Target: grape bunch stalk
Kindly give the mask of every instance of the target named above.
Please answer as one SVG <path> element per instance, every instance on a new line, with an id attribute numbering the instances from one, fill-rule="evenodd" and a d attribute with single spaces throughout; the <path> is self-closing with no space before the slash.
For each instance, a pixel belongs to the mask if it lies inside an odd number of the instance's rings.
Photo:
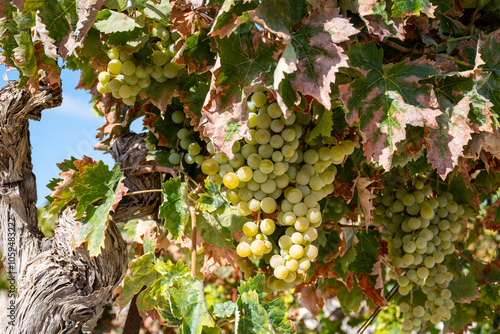
<path id="1" fill-rule="evenodd" d="M 306 141 L 305 134 L 314 121 L 310 113 L 295 112 L 285 119 L 282 111 L 276 102 L 269 103 L 266 92 L 259 88 L 252 96 L 249 102 L 250 116 L 249 114 L 250 139 L 235 142 L 232 149 L 234 156 L 230 161 L 225 154 L 215 154 L 203 163 L 202 170 L 210 179 L 226 187 L 226 197 L 235 206 L 240 215 L 258 217 L 254 221 L 246 223 L 243 228 L 244 234 L 236 249 L 239 256 L 255 262 L 273 251 L 272 235 L 279 248 L 274 254 L 265 258 L 273 269 L 274 277 L 270 279 L 270 286 L 275 290 L 282 290 L 303 282 L 305 272 L 318 255 L 318 248 L 311 243 L 319 237 L 317 229 L 322 223 L 319 201 L 333 192 L 333 183 L 337 171 L 335 164 L 341 164 L 347 155 L 354 151 L 354 143 L 348 139 L 336 145 L 334 137 L 323 140 Z M 207 148 L 210 150 L 214 147 L 209 143 Z M 287 228 L 277 230 L 277 225 Z M 276 238 L 277 231 L 282 235 Z"/>
<path id="2" fill-rule="evenodd" d="M 122 100 L 125 105 L 133 105 L 136 101 L 141 91 L 145 92 L 152 84 L 152 80 L 161 83 L 174 79 L 178 76 L 181 66 L 177 64 L 170 62 L 176 54 L 175 49 L 175 41 L 179 36 L 172 34 L 165 28 L 160 28 L 154 27 L 151 32 L 151 36 L 153 40 L 157 40 L 156 44 L 152 45 L 151 52 L 146 58 L 142 53 L 130 54 L 115 48 L 108 50 L 107 55 L 109 60 L 106 71 L 102 71 L 98 75 L 97 91 L 102 94 L 111 93 L 114 98 Z M 140 50 L 148 49 L 144 48 Z"/>
<path id="3" fill-rule="evenodd" d="M 454 307 L 454 302 L 448 286 L 454 277 L 443 262 L 446 255 L 451 254 L 456 250 L 453 242 L 457 240 L 462 227 L 461 221 L 465 213 L 465 208 L 453 200 L 453 195 L 448 192 L 440 194 L 432 189 L 431 184 L 425 184 L 423 179 L 416 178 L 404 188 L 400 188 L 394 191 L 392 187 L 385 187 L 375 201 L 377 205 L 375 212 L 374 224 L 378 226 L 384 226 L 383 239 L 388 242 L 388 258 L 396 270 L 391 270 L 390 275 L 397 280 L 399 287 L 399 293 L 404 296 L 410 295 L 415 288 L 420 288 L 427 298 L 424 305 L 413 305 L 410 297 L 410 303 L 402 302 L 399 306 L 403 316 L 403 333 L 410 333 L 421 329 L 425 321 L 429 321 L 434 325 L 451 318 L 451 311 Z"/>

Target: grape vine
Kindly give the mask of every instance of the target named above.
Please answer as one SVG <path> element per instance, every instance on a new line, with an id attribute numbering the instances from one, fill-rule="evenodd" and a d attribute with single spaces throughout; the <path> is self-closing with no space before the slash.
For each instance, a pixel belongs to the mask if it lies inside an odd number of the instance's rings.
<path id="1" fill-rule="evenodd" d="M 499 259 L 500 199 L 499 101 L 500 11 L 493 1 L 443 0 L 330 2 L 310 0 L 207 1 L 119 0 L 68 3 L 62 0 L 23 1 L 0 4 L 2 63 L 19 71 L 19 86 L 36 92 L 40 85 L 60 86 L 61 66 L 81 73 L 79 87 L 89 91 L 94 112 L 103 117 L 96 147 L 108 152 L 115 139 L 130 134 L 131 123 L 143 122 L 148 164 L 126 168 L 128 178 L 149 175 L 160 180 L 161 188 L 127 193 L 119 167 L 110 168 L 86 158 L 67 160 L 60 165 L 61 174 L 48 185 L 54 191 L 43 211 L 53 216 L 69 205 L 78 204 L 78 218 L 89 217 L 74 242 L 87 247 L 92 257 L 100 254 L 110 213 L 122 198 L 152 192 L 163 192 L 154 214 L 127 222 L 123 230 L 131 244 L 129 272 L 117 294 L 116 305 L 122 308 L 134 299 L 142 315 L 185 333 L 294 333 L 306 330 L 295 309 L 305 307 L 329 331 L 342 331 L 324 316 L 325 305 L 335 299 L 344 313 L 370 310 L 357 316 L 363 332 L 375 321 L 375 332 L 383 333 L 385 328 L 402 333 L 470 330 L 492 333 L 500 330 Z M 108 185 L 99 195 L 86 191 Z"/>

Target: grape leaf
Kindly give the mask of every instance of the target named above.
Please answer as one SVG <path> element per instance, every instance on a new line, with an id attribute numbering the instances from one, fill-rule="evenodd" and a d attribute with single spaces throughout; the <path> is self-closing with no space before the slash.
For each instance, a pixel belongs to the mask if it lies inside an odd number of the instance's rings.
<path id="1" fill-rule="evenodd" d="M 363 72 L 363 77 L 355 80 L 350 84 L 339 86 L 342 101 L 347 111 L 346 119 L 351 126 L 355 121 L 359 121 L 366 159 L 380 163 L 385 169 L 389 170 L 393 154 L 397 143 L 406 137 L 406 125 L 437 128 L 438 124 L 435 118 L 441 114 L 431 85 L 419 84 L 420 80 L 428 78 L 437 73 L 431 62 L 422 59 L 391 64 L 389 66 L 383 65 L 383 51 L 378 49 L 374 42 L 367 45 L 354 44 L 349 51 L 349 58 L 351 65 L 360 68 Z"/>
<path id="2" fill-rule="evenodd" d="M 355 246 L 356 256 L 355 260 L 349 265 L 349 270 L 355 273 L 360 274 L 371 274 L 373 270 L 373 267 L 377 261 L 376 260 L 378 255 L 377 251 L 381 246 L 379 242 L 376 237 L 376 233 L 371 231 L 368 232 L 360 231 L 357 234 L 358 242 Z"/>
<path id="3" fill-rule="evenodd" d="M 96 22 L 94 25 L 97 29 L 103 33 L 109 33 L 124 32 L 131 31 L 140 26 L 134 18 L 130 17 L 123 13 L 120 13 L 115 11 L 107 10 L 109 16 Z"/>
<path id="4" fill-rule="evenodd" d="M 228 207 L 228 203 L 222 195 L 220 191 L 220 186 L 209 179 L 207 177 L 205 180 L 205 187 L 207 191 L 199 195 L 198 204 L 198 208 L 203 211 L 207 211 L 211 213 L 223 213 Z"/>
<path id="5" fill-rule="evenodd" d="M 172 313 L 175 317 L 182 320 L 182 324 L 179 328 L 178 333 L 187 334 L 201 334 L 204 326 L 210 327 L 214 327 L 215 324 L 206 306 L 203 283 L 199 279 L 194 279 L 189 276 L 185 278 L 177 280 L 169 291 Z"/>
<path id="6" fill-rule="evenodd" d="M 449 174 L 457 166 L 459 157 L 463 155 L 463 151 L 464 147 L 472 137 L 471 135 L 475 131 L 470 127 L 468 116 L 471 102 L 470 98 L 466 96 L 458 103 L 453 107 L 443 112 L 437 119 L 439 126 L 437 129 L 432 129 L 427 138 L 429 150 L 427 156 L 429 162 L 435 167 L 443 180 Z"/>
<path id="7" fill-rule="evenodd" d="M 248 282 L 242 281 L 240 282 L 240 286 L 238 287 L 238 291 L 241 295 L 246 292 L 256 291 L 259 292 L 259 300 L 261 300 L 265 295 L 265 293 L 261 293 L 264 291 L 265 283 L 265 276 L 260 273 L 248 280 Z"/>
<path id="8" fill-rule="evenodd" d="M 178 64 L 186 65 L 189 73 L 196 71 L 199 74 L 206 72 L 215 64 L 215 54 L 211 50 L 211 40 L 208 36 L 208 29 L 200 29 L 198 32 L 187 37 L 184 44 L 172 61 Z"/>
<path id="9" fill-rule="evenodd" d="M 349 37 L 359 32 L 347 19 L 338 14 L 340 9 L 326 12 L 321 12 L 317 9 L 304 21 L 304 25 L 291 35 L 291 43 L 294 52 L 288 47 L 282 57 L 286 57 L 281 62 L 274 76 L 274 85 L 277 89 L 286 74 L 295 73 L 291 86 L 297 91 L 315 98 L 328 109 L 331 109 L 330 86 L 335 80 L 335 74 L 342 67 L 348 67 L 347 56 L 343 53 L 343 49 L 336 44 L 349 40 Z M 286 105 L 279 105 L 285 110 Z M 278 102 L 284 99 L 279 97 Z"/>
<path id="10" fill-rule="evenodd" d="M 148 1 L 145 3 L 145 7 L 143 12 L 146 17 L 154 19 L 159 20 L 169 21 L 169 16 L 172 10 L 173 6 L 172 4 L 171 4 L 167 1 L 163 1 L 159 3 L 156 3 L 152 1 Z"/>
<path id="11" fill-rule="evenodd" d="M 212 312 L 214 316 L 220 319 L 223 319 L 232 317 L 235 313 L 237 306 L 235 303 L 231 301 L 226 301 L 228 302 L 218 303 L 214 304 L 213 308 L 213 312 Z"/>
<path id="12" fill-rule="evenodd" d="M 234 248 L 234 240 L 233 233 L 237 231 L 241 231 L 244 224 L 252 219 L 248 217 L 244 217 L 234 213 L 228 208 L 225 212 L 221 213 L 215 212 L 212 214 L 204 210 L 198 217 L 198 227 L 201 235 L 205 241 L 215 246 L 223 248 Z"/>
<path id="13" fill-rule="evenodd" d="M 134 296 L 141 290 L 143 286 L 150 286 L 157 278 L 157 274 L 155 269 L 154 254 L 148 253 L 129 262 L 130 272 L 124 279 L 123 287 L 120 288 L 120 293 L 115 301 L 116 304 L 122 307 L 126 306 Z"/>
<path id="14" fill-rule="evenodd" d="M 414 14 L 418 15 L 422 12 L 429 16 L 433 17 L 434 9 L 431 3 L 427 0 L 394 0 L 392 4 L 392 17 L 402 17 L 409 14 Z"/>
<path id="15" fill-rule="evenodd" d="M 400 18 L 391 19 L 387 13 L 386 6 L 386 1 L 370 0 L 359 0 L 357 8 L 359 14 L 366 25 L 370 34 L 377 35 L 382 40 L 386 38 L 394 37 L 404 41 L 404 20 Z"/>
<path id="16" fill-rule="evenodd" d="M 236 312 L 235 327 L 235 334 L 241 334 L 254 333 L 256 334 L 273 333 L 273 331 L 266 311 L 260 303 L 258 293 L 255 291 L 249 291 L 240 295 L 237 302 L 238 308 Z"/>
<path id="17" fill-rule="evenodd" d="M 247 11 L 249 18 L 284 40 L 288 44 L 291 40 L 291 33 L 294 29 L 295 24 L 301 21 L 307 13 L 307 1 L 303 0 L 263 0 L 257 7 L 256 9 Z"/>
<path id="18" fill-rule="evenodd" d="M 178 178 L 175 179 L 171 178 L 163 183 L 162 187 L 164 198 L 159 210 L 159 219 L 165 219 L 165 226 L 169 231 L 174 239 L 178 239 L 183 236 L 184 230 L 190 219 L 189 210 L 187 200 L 187 184 Z"/>
<path id="19" fill-rule="evenodd" d="M 500 116 L 500 31 L 497 30 L 488 35 L 483 43 L 482 52 L 482 58 L 485 64 L 480 67 L 487 75 L 487 79 L 486 82 L 482 83 L 478 91 L 481 94 L 494 104 L 493 105 L 492 109 L 496 114 Z"/>
<path id="20" fill-rule="evenodd" d="M 59 199 L 53 203 L 61 201 L 67 203 L 74 198 L 78 201 L 75 218 L 80 219 L 86 214 L 82 224 L 74 236 L 73 244 L 77 247 L 84 242 L 88 242 L 88 247 L 90 256 L 98 256 L 104 244 L 106 228 L 108 224 L 110 211 L 113 210 L 123 194 L 127 189 L 115 185 L 123 179 L 123 174 L 120 170 L 120 166 L 116 164 L 111 171 L 108 168 L 101 160 L 97 165 L 89 166 L 85 166 L 80 173 L 77 173 L 75 178 L 64 187 L 71 188 L 71 196 L 67 196 Z M 91 205 L 100 200 L 103 202 L 96 208 Z"/>
<path id="21" fill-rule="evenodd" d="M 231 150 L 233 143 L 243 136 L 249 137 L 247 98 L 258 85 L 272 86 L 272 74 L 276 65 L 276 54 L 278 50 L 277 44 L 245 31 L 248 25 L 238 27 L 238 33 L 224 38 L 216 38 L 219 53 L 218 53 L 215 65 L 212 70 L 213 74 L 209 92 L 206 97 L 200 122 L 203 126 L 203 135 L 212 139 L 216 152 L 226 153 L 231 159 L 234 155 Z M 241 125 L 238 136 L 226 137 L 229 122 Z"/>
<path id="22" fill-rule="evenodd" d="M 453 279 L 449 284 L 448 288 L 452 293 L 452 297 L 456 302 L 463 303 L 469 303 L 473 300 L 479 297 L 479 288 L 473 276 L 469 276 Z"/>
<path id="23" fill-rule="evenodd" d="M 282 297 L 273 300 L 269 302 L 262 304 L 267 313 L 269 321 L 275 332 L 280 333 L 284 333 L 291 334 L 295 333 L 287 317 L 287 309 L 284 302 Z"/>
<path id="24" fill-rule="evenodd" d="M 306 137 L 306 141 L 313 140 L 319 136 L 326 137 L 330 137 L 333 130 L 333 111 L 326 109 L 323 113 L 318 119 L 316 126 L 312 130 L 307 133 Z"/>
<path id="25" fill-rule="evenodd" d="M 258 1 L 246 1 L 224 0 L 224 2 L 221 6 L 216 18 L 212 26 L 210 33 L 211 36 L 217 36 L 220 38 L 224 38 L 230 35 L 237 27 L 243 23 L 247 19 L 242 17 L 245 12 L 255 9 L 258 4 Z"/>

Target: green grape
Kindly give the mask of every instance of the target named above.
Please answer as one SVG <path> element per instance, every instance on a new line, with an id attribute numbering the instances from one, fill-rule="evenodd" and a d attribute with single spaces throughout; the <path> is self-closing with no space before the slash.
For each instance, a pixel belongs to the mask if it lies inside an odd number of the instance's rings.
<path id="1" fill-rule="evenodd" d="M 166 78 L 171 79 L 175 78 L 178 75 L 179 71 L 177 65 L 173 63 L 169 63 L 163 66 L 163 74 Z"/>
<path id="2" fill-rule="evenodd" d="M 260 92 L 254 92 L 254 93 L 251 98 L 251 100 L 255 105 L 258 109 L 259 108 L 263 106 L 267 103 L 267 97 L 264 93 Z"/>
<path id="3" fill-rule="evenodd" d="M 134 74 L 136 70 L 136 66 L 133 61 L 129 60 L 127 60 L 122 63 L 122 66 L 121 71 L 124 75 L 129 76 L 130 76 Z"/>
<path id="4" fill-rule="evenodd" d="M 175 165 L 179 165 L 181 161 L 181 156 L 177 153 L 171 153 L 168 159 L 170 164 Z"/>
<path id="5" fill-rule="evenodd" d="M 168 56 L 164 53 L 161 51 L 155 51 L 152 56 L 152 60 L 155 65 L 158 66 L 163 66 L 168 60 Z M 161 72 L 162 74 L 164 73 L 162 72 Z"/>
<path id="6" fill-rule="evenodd" d="M 201 168 L 202 168 L 202 172 L 207 175 L 214 175 L 218 173 L 219 169 L 219 165 L 215 160 L 210 158 L 204 161 Z"/>
<path id="7" fill-rule="evenodd" d="M 122 67 L 122 63 L 121 61 L 117 59 L 112 59 L 108 64 L 108 71 L 110 74 L 117 75 L 121 73 Z"/>
<path id="8" fill-rule="evenodd" d="M 270 235 L 274 233 L 276 227 L 274 221 L 268 218 L 265 219 L 260 222 L 260 228 L 261 232 L 265 235 Z"/>
<path id="9" fill-rule="evenodd" d="M 185 115 L 183 111 L 179 110 L 177 110 L 173 112 L 171 116 L 173 122 L 177 124 L 179 124 L 183 123 L 185 119 Z"/>

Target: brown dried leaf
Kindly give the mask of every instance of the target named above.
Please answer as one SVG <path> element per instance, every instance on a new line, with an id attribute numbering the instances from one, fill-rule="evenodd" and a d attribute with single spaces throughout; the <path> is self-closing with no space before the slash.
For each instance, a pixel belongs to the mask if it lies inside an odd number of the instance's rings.
<path id="1" fill-rule="evenodd" d="M 117 193 L 115 194 L 114 199 L 115 203 L 111 206 L 111 211 L 113 211 L 114 212 L 119 203 L 123 197 L 128 191 L 129 189 L 125 186 L 123 182 L 119 182 L 119 188 Z"/>
<path id="2" fill-rule="evenodd" d="M 323 308 L 325 301 L 324 296 L 319 288 L 315 288 L 314 286 L 307 286 L 300 289 L 300 302 L 301 306 L 305 307 L 315 318 L 319 312 Z"/>
<path id="3" fill-rule="evenodd" d="M 370 224 L 372 217 L 372 212 L 375 208 L 373 205 L 372 200 L 377 196 L 367 187 L 374 182 L 367 177 L 362 177 L 359 175 L 354 181 L 352 192 L 354 192 L 355 187 L 358 191 L 358 199 L 360 202 L 361 207 L 363 211 L 365 219 L 365 225 L 367 229 Z"/>
<path id="4" fill-rule="evenodd" d="M 377 36 L 382 40 L 386 38 L 393 37 L 403 40 L 405 39 L 404 30 L 405 21 L 400 18 L 394 18 L 392 19 L 388 18 L 385 6 L 387 2 L 383 2 L 375 0 L 360 0 L 358 3 L 358 12 L 368 29 L 369 33 Z"/>
<path id="5" fill-rule="evenodd" d="M 55 44 L 55 40 L 49 36 L 49 32 L 46 27 L 42 20 L 38 14 L 39 10 L 35 16 L 35 27 L 38 33 L 39 39 L 43 44 L 45 53 L 49 58 L 57 59 L 58 57 L 57 52 L 57 48 Z M 38 37 L 33 38 L 36 40 Z"/>
<path id="6" fill-rule="evenodd" d="M 375 304 L 376 305 L 382 307 L 388 306 L 388 303 L 386 299 L 383 295 L 383 289 L 382 291 L 378 291 L 372 284 L 369 280 L 370 276 L 371 275 L 363 274 L 358 278 L 358 284 L 361 289 L 362 289 L 363 293 L 369 297 Z"/>

